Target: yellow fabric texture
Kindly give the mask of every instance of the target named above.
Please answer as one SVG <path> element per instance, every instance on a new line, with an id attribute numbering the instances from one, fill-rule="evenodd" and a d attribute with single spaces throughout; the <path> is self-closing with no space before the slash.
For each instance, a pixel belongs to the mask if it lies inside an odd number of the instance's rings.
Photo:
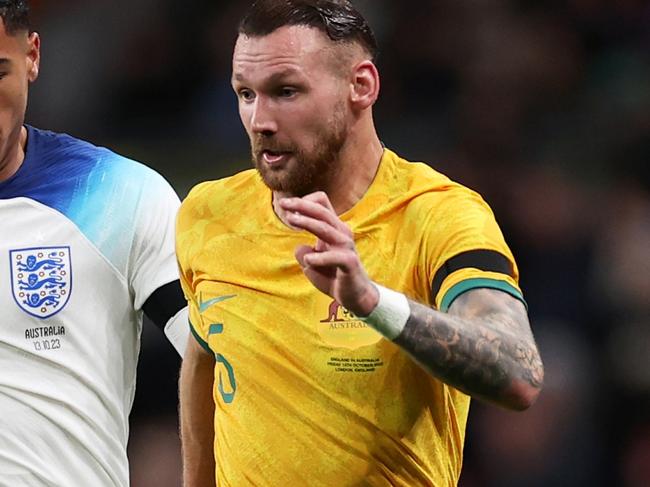
<path id="1" fill-rule="evenodd" d="M 258 485 L 361 486 L 454 486 L 459 479 L 469 397 L 429 376 L 402 351 L 310 284 L 293 257 L 297 245 L 314 243 L 314 236 L 285 227 L 272 210 L 272 195 L 253 169 L 225 179 L 201 184 L 194 188 L 182 205 L 177 224 L 177 249 L 182 285 L 189 303 L 194 335 L 215 354 L 215 450 L 218 486 Z M 341 217 L 353 230 L 358 253 L 370 277 L 380 284 L 435 307 L 466 270 L 450 274 L 432 301 L 430 284 L 437 270 L 452 256 L 473 249 L 496 250 L 515 263 L 488 205 L 476 194 L 423 164 L 405 161 L 386 148 L 377 175 L 364 197 Z M 515 286 L 518 279 L 473 269 L 467 276 L 497 278 Z"/>

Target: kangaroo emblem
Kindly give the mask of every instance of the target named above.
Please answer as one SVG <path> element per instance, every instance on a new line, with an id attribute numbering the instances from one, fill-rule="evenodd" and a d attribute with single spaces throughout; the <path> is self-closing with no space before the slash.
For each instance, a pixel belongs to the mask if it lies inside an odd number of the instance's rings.
<path id="1" fill-rule="evenodd" d="M 334 322 L 338 322 L 345 321 L 339 317 L 339 310 L 342 306 L 334 299 L 329 306 L 328 313 L 328 317 L 320 321 L 321 323 Z"/>

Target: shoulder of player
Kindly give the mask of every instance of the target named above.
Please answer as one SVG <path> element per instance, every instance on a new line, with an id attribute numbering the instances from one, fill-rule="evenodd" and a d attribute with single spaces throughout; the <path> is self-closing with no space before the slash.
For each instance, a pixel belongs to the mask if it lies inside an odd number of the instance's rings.
<path id="1" fill-rule="evenodd" d="M 421 162 L 412 162 L 400 157 L 394 153 L 389 153 L 392 159 L 393 166 L 396 173 L 393 179 L 401 181 L 403 187 L 399 193 L 410 200 L 405 206 L 409 212 L 426 213 L 447 211 L 475 206 L 488 207 L 481 196 L 475 191 L 451 179 L 428 164 Z"/>
<path id="2" fill-rule="evenodd" d="M 119 172 L 120 178 L 125 181 L 132 179 L 143 182 L 153 179 L 163 182 L 164 178 L 156 171 L 143 163 L 122 155 L 110 149 L 67 134 L 39 129 L 29 126 L 29 149 L 34 150 L 48 163 L 55 164 L 60 168 L 63 164 L 71 169 L 104 170 L 112 172 Z M 82 171 L 74 174 L 83 174 L 87 171 Z"/>
<path id="3" fill-rule="evenodd" d="M 207 206 L 218 207 L 225 212 L 229 208 L 240 205 L 243 202 L 253 198 L 259 198 L 259 192 L 266 189 L 260 182 L 256 170 L 245 170 L 234 175 L 216 180 L 202 182 L 193 187 L 183 201 L 182 206 L 182 210 L 199 210 Z"/>
<path id="4" fill-rule="evenodd" d="M 111 154 L 118 155 L 109 149 L 94 144 L 85 140 L 63 133 L 39 129 L 28 125 L 28 156 L 32 150 L 44 161 L 60 165 L 64 164 L 71 167 L 80 166 L 94 165 Z"/>

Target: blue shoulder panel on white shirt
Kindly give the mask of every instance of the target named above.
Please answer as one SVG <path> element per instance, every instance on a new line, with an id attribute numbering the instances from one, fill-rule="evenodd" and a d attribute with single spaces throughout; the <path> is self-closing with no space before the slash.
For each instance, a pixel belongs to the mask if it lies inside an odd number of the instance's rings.
<path id="1" fill-rule="evenodd" d="M 144 199 L 151 197 L 164 181 L 162 177 L 146 166 L 118 155 L 106 148 L 98 147 L 67 135 L 41 130 L 29 126 L 25 160 L 14 176 L 0 184 L 0 200 L 22 197 L 29 198 L 58 211 L 70 219 L 91 242 L 122 272 L 125 268 L 133 238 L 138 210 L 146 205 Z"/>

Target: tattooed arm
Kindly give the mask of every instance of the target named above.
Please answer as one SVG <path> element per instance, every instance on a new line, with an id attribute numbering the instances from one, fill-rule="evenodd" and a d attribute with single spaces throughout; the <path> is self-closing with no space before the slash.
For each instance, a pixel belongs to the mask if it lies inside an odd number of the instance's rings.
<path id="1" fill-rule="evenodd" d="M 501 291 L 490 289 L 475 289 L 463 293 L 453 302 L 448 314 L 439 312 L 419 303 L 409 300 L 410 316 L 402 332 L 394 341 L 415 359 L 424 368 L 434 376 L 468 394 L 512 409 L 523 410 L 533 404 L 541 389 L 543 378 L 543 366 L 529 324 L 525 308 L 521 302 L 508 294 Z"/>
<path id="2" fill-rule="evenodd" d="M 406 323 L 402 329 L 389 337 L 432 375 L 468 394 L 513 409 L 525 409 L 533 403 L 540 391 L 543 379 L 543 367 L 532 334 L 525 309 L 522 303 L 505 292 L 489 289 L 476 289 L 465 292 L 454 300 L 448 314 L 409 300 L 405 315 Z M 338 218 L 325 193 L 314 193 L 301 198 L 287 198 L 280 201 L 281 218 L 291 226 L 309 231 L 319 239 L 314 247 L 302 246 L 296 250 L 296 257 L 305 275 L 317 289 L 330 296 L 358 316 L 367 316 L 379 306 L 379 290 L 367 275 L 356 251 L 352 231 Z"/>

